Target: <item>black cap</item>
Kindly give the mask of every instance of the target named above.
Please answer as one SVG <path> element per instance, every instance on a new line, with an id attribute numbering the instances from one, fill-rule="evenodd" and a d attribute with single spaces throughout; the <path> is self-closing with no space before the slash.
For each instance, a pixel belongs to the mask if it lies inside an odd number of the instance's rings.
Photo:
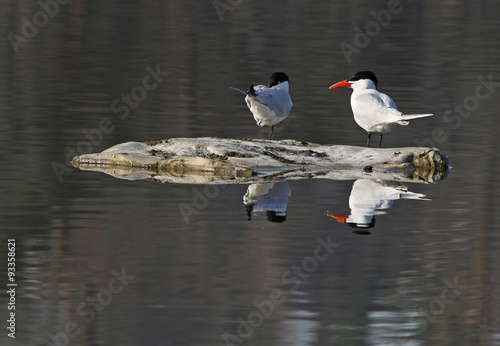
<path id="1" fill-rule="evenodd" d="M 281 72 L 276 72 L 272 74 L 268 82 L 268 87 L 272 87 L 286 81 L 289 81 L 289 78 L 285 73 Z"/>
<path id="2" fill-rule="evenodd" d="M 376 87 L 377 87 L 378 81 L 374 73 L 370 71 L 361 71 L 356 73 L 347 81 L 354 81 L 366 79 L 369 79 L 373 81 Z"/>
<path id="3" fill-rule="evenodd" d="M 267 220 L 271 222 L 281 223 L 282 222 L 286 221 L 286 214 L 280 213 L 279 214 L 275 211 L 267 210 L 266 212 Z"/>

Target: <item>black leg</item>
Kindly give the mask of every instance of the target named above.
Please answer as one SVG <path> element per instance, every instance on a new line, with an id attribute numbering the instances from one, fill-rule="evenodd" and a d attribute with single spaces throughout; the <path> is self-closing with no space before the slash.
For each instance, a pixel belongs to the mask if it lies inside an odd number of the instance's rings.
<path id="1" fill-rule="evenodd" d="M 271 128 L 271 133 L 269 137 L 269 140 L 273 139 L 272 138 L 273 133 L 274 129 L 274 124 Z"/>
<path id="2" fill-rule="evenodd" d="M 367 145 L 367 147 L 369 147 L 371 135 L 371 132 L 368 132 Z"/>
<path id="3" fill-rule="evenodd" d="M 384 134 L 380 133 L 380 139 L 378 148 L 381 148 L 382 138 L 383 140 L 383 135 Z"/>
<path id="4" fill-rule="evenodd" d="M 247 212 L 248 221 L 251 221 L 251 219 L 253 208 L 254 203 L 252 203 L 247 205 L 246 204 L 245 208 Z"/>

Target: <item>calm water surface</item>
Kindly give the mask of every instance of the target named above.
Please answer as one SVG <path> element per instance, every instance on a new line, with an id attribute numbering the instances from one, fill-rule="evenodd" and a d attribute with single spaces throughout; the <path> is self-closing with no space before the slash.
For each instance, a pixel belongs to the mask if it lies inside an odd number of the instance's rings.
<path id="1" fill-rule="evenodd" d="M 269 2 L 233 1 L 218 15 L 213 1 L 71 1 L 44 16 L 37 2 L 2 0 L 0 4 L 0 155 L 1 159 L 0 240 L 0 345 L 500 345 L 500 272 L 499 149 L 497 112 L 500 88 L 499 2 L 492 1 L 401 2 L 383 25 L 376 24 L 374 17 L 389 13 L 387 1 L 277 1 Z M 397 129 L 384 137 L 384 147 L 435 146 L 448 156 L 453 167 L 447 178 L 436 184 L 407 184 L 398 187 L 391 182 L 314 180 L 291 181 L 262 186 L 181 185 L 116 179 L 105 174 L 74 169 L 68 161 L 76 154 L 101 151 L 121 142 L 181 137 L 218 136 L 232 138 L 257 138 L 260 132 L 239 94 L 227 87 L 247 88 L 250 83 L 265 83 L 272 72 L 283 70 L 290 76 L 294 107 L 288 121 L 275 135 L 275 139 L 289 138 L 325 144 L 365 145 L 365 133 L 353 121 L 349 102 L 350 90 L 327 90 L 330 85 L 360 70 L 373 70 L 379 78 L 379 89 L 391 95 L 403 112 L 436 114 Z M 9 311 L 8 239 L 15 239 L 15 339 L 9 337 Z M 390 191 L 391 198 L 371 199 L 372 207 L 352 202 L 365 184 Z M 360 217 L 369 228 L 354 228 L 326 214 Z M 151 70 L 160 71 L 145 95 L 138 88 Z M 343 42 L 356 48 L 346 59 L 339 44 Z M 364 42 L 354 28 L 373 30 Z M 132 92 L 140 102 L 120 102 Z"/>

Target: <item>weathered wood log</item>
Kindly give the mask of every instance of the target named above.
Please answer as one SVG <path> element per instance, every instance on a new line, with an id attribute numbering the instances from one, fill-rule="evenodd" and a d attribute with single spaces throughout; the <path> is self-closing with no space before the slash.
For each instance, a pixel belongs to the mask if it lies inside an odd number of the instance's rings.
<path id="1" fill-rule="evenodd" d="M 148 179 L 161 182 L 188 183 L 250 183 L 291 179 L 321 178 L 339 180 L 349 180 L 362 178 L 392 180 L 412 182 L 437 182 L 446 176 L 450 167 L 448 160 L 438 149 L 415 147 L 380 149 L 338 145 L 323 145 L 292 140 L 273 141 L 256 139 L 228 139 L 206 137 L 202 138 L 179 138 L 142 143 L 130 142 L 116 145 L 100 153 L 77 156 L 73 160 L 73 165 L 83 170 L 99 171 L 124 179 Z"/>

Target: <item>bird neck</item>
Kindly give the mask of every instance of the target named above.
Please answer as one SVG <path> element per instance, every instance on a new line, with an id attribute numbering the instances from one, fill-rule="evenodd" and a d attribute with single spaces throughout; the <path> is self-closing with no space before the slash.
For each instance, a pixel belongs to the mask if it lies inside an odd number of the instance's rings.
<path id="1" fill-rule="evenodd" d="M 376 91 L 376 87 L 373 81 L 369 79 L 364 79 L 366 80 L 361 80 L 357 81 L 351 85 L 351 88 L 355 91 L 362 90 L 375 89 Z"/>

